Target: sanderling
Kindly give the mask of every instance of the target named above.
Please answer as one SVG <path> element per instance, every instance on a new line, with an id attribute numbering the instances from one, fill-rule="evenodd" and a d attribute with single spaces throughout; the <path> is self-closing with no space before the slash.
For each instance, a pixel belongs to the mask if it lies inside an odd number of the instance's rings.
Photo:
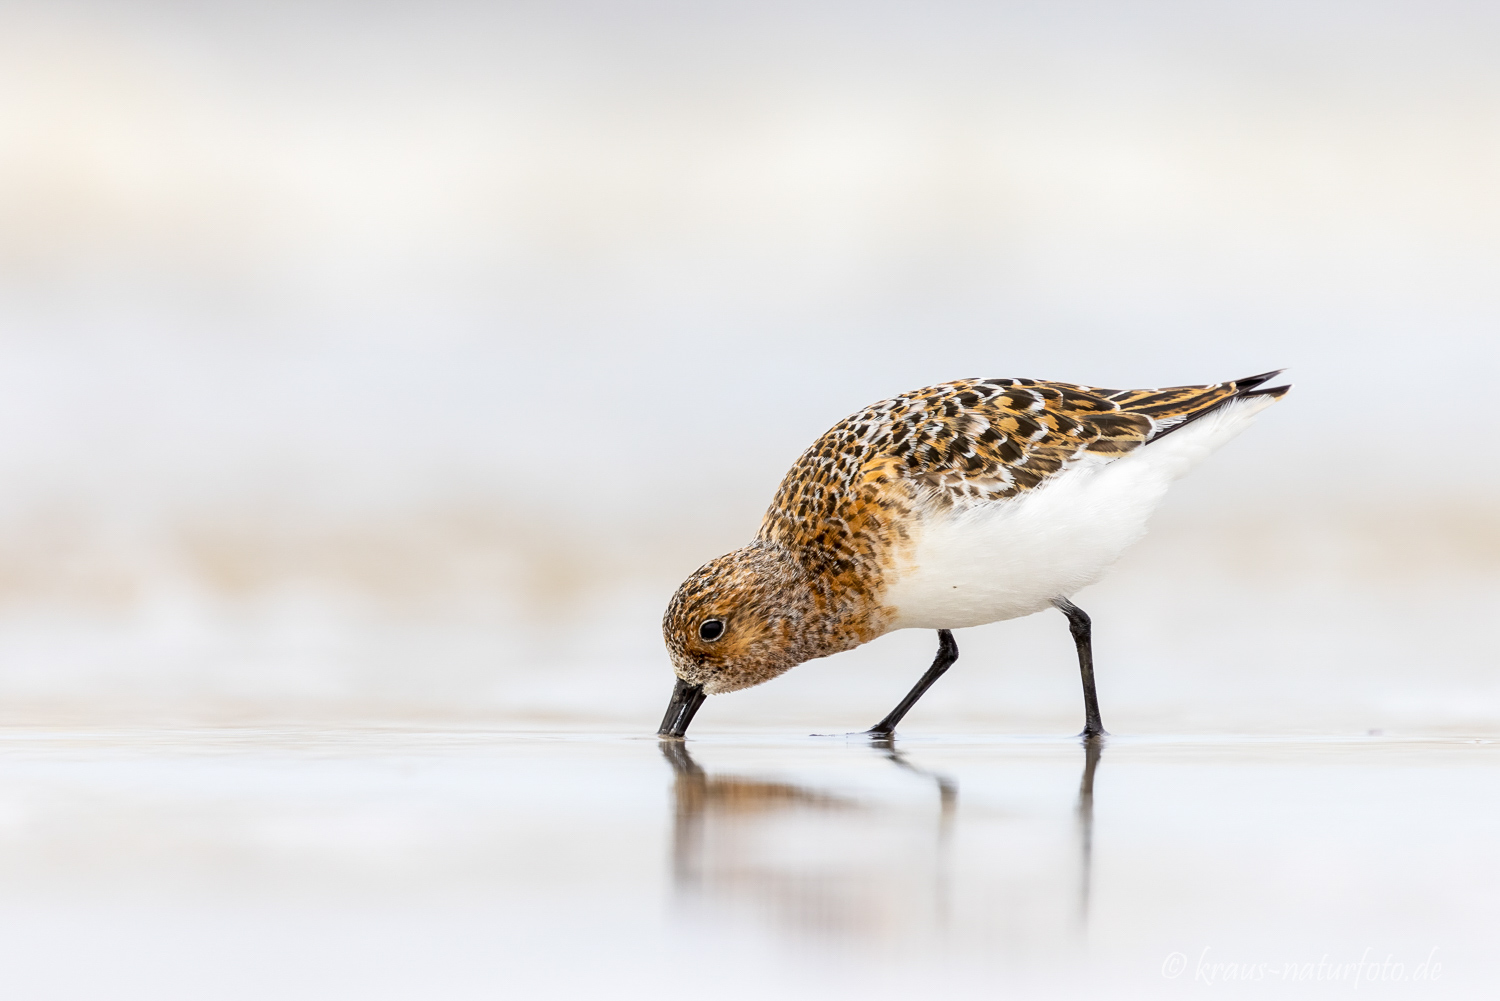
<path id="1" fill-rule="evenodd" d="M 872 405 L 838 423 L 811 446 L 787 473 L 752 543 L 704 565 L 680 586 L 666 609 L 662 628 L 678 680 L 658 735 L 681 738 L 706 696 L 765 683 L 801 662 L 848 650 L 898 628 L 931 628 L 939 631 L 938 657 L 905 698 L 868 733 L 888 737 L 912 705 L 959 657 L 951 630 L 1024 616 L 1055 606 L 1067 617 L 1077 648 L 1084 693 L 1087 738 L 1104 734 L 1094 686 L 1089 617 L 1070 600 L 1077 591 L 1098 581 L 1129 545 L 1138 540 L 1169 485 L 1288 391 L 1289 386 L 1259 388 L 1280 370 L 1220 384 L 1120 391 L 1030 379 L 968 379 L 924 388 Z"/>

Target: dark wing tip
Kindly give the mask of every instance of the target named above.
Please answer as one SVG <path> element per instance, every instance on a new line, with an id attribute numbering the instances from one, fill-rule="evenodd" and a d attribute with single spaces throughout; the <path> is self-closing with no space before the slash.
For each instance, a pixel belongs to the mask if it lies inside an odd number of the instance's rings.
<path id="1" fill-rule="evenodd" d="M 1232 380 L 1233 385 L 1242 394 L 1248 395 L 1247 391 L 1255 388 L 1283 373 L 1286 369 L 1279 369 L 1264 373 Z"/>
<path id="2" fill-rule="evenodd" d="M 1234 401 L 1251 397 L 1269 397 L 1277 400 L 1291 389 L 1290 385 L 1262 388 L 1257 387 L 1281 374 L 1286 369 L 1281 369 L 1234 380 L 1227 384 L 1234 387 L 1234 393 L 1202 409 L 1189 414 L 1160 429 L 1146 440 L 1151 443 Z"/>

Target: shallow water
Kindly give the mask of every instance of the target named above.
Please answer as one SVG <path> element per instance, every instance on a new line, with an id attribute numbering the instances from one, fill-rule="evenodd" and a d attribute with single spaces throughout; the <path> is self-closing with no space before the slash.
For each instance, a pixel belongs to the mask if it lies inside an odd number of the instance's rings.
<path id="1" fill-rule="evenodd" d="M 855 739 L 746 732 L 665 745 L 645 736 L 397 727 L 8 731 L 0 740 L 0 990 L 29 998 L 713 997 L 998 996 L 1172 996 L 1183 992 L 1485 996 L 1498 930 L 1493 852 L 1500 819 L 1500 744 L 1486 739 L 1114 737 L 1092 758 L 1076 739 L 942 735 L 877 746 Z"/>

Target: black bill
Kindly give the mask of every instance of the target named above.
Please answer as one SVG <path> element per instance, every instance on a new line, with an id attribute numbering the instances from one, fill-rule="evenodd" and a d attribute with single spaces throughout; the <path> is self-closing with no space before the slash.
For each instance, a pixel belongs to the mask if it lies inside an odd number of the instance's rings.
<path id="1" fill-rule="evenodd" d="M 679 738 L 683 737 L 694 716 L 705 700 L 706 696 L 701 685 L 691 684 L 681 679 L 677 679 L 669 705 L 658 732 L 658 736 Z"/>

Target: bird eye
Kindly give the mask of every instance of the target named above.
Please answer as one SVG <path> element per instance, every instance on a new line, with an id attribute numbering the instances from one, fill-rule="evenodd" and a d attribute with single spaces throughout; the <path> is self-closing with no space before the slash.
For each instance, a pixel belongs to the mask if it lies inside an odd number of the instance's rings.
<path id="1" fill-rule="evenodd" d="M 701 639 L 707 642 L 715 641 L 722 636 L 725 630 L 725 624 L 721 619 L 712 618 L 704 621 L 700 626 L 698 632 Z"/>

